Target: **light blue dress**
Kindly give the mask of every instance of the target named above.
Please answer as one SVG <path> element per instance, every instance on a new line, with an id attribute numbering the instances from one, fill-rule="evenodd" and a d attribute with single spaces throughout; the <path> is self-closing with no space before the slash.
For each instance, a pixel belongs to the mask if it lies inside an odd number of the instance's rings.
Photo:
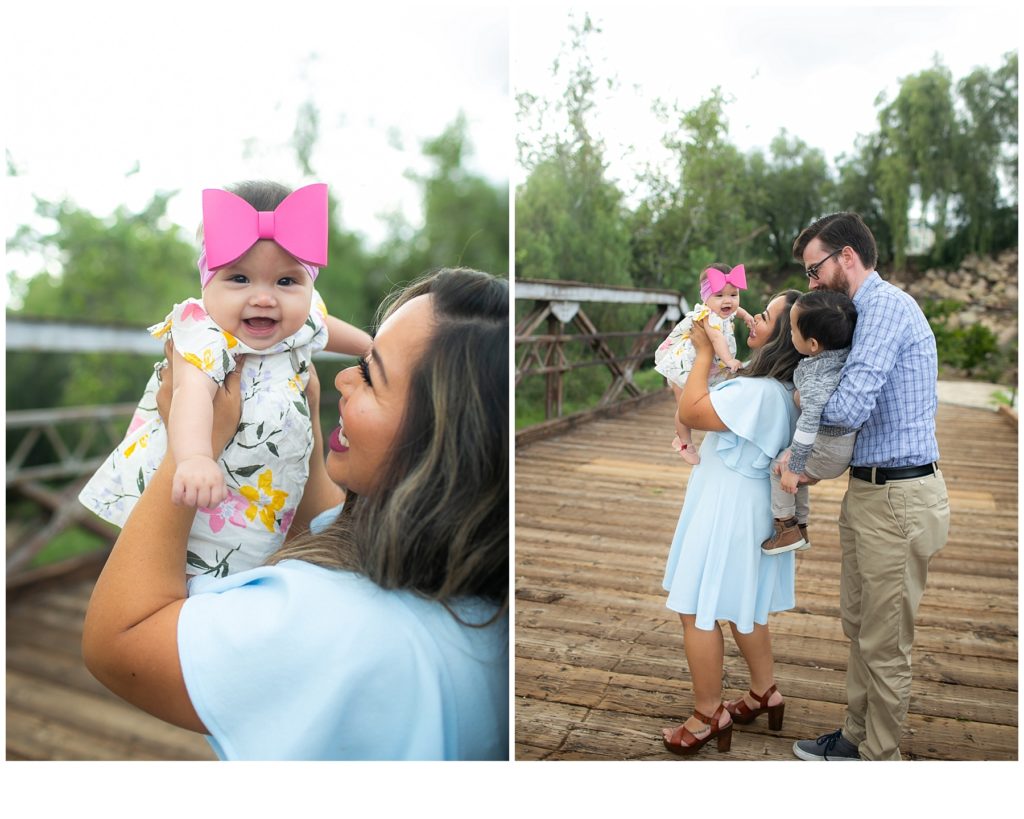
<path id="1" fill-rule="evenodd" d="M 178 650 L 185 684 L 194 708 L 209 732 L 208 740 L 221 760 L 508 760 L 509 683 L 507 615 L 482 628 L 461 624 L 444 606 L 404 591 L 385 590 L 355 573 L 324 568 L 303 561 L 289 560 L 223 577 L 193 577 L 178 623 Z M 473 598 L 453 607 L 466 623 L 483 623 L 496 614 L 494 606 Z"/>
<path id="2" fill-rule="evenodd" d="M 770 463 L 791 441 L 798 415 L 790 390 L 776 379 L 739 377 L 715 386 L 709 394 L 713 407 L 729 432 L 708 432 L 700 449 L 701 463 L 693 468 L 686 490 L 685 500 L 669 555 L 663 585 L 669 593 L 666 607 L 679 613 L 696 615 L 696 627 L 710 631 L 717 620 L 730 620 L 742 634 L 752 632 L 754 623 L 766 625 L 768 614 L 795 606 L 795 552 L 764 556 L 759 545 L 773 534 L 769 472 Z"/>

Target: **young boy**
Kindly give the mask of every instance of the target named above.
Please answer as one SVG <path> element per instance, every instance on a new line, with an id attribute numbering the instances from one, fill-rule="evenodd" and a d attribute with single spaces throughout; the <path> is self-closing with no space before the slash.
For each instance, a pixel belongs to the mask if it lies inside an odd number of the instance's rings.
<path id="1" fill-rule="evenodd" d="M 801 410 L 791 447 L 789 461 L 776 474 L 776 467 L 782 456 L 774 462 L 771 472 L 771 492 L 775 534 L 761 545 L 764 554 L 778 554 L 793 550 L 804 550 L 810 547 L 807 537 L 808 487 L 797 482 L 803 474 L 815 481 L 837 477 L 847 469 L 851 460 L 857 430 L 820 425 L 820 417 L 824 406 L 838 385 L 849 352 L 857 316 L 852 300 L 843 293 L 818 289 L 802 295 L 791 308 L 792 341 L 797 350 L 805 357 L 794 371 L 795 399 Z"/>

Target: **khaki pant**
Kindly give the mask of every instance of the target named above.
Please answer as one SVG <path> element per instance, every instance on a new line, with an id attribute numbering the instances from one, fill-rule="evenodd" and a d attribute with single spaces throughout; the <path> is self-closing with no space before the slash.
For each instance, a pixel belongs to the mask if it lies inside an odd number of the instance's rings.
<path id="1" fill-rule="evenodd" d="M 900 760 L 899 746 L 902 724 L 909 706 L 911 686 L 911 653 L 914 636 L 914 620 L 925 586 L 929 561 L 946 543 L 949 524 L 949 507 L 946 487 L 941 473 L 877 485 L 851 477 L 839 520 L 842 559 L 840 600 L 843 629 L 851 642 L 847 678 L 848 709 L 843 731 L 845 738 L 858 745 L 861 758 L 872 760 Z"/>

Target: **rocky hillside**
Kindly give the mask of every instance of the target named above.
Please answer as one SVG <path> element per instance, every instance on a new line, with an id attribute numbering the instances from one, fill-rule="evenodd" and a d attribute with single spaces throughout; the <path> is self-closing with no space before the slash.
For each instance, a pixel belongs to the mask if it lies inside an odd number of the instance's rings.
<path id="1" fill-rule="evenodd" d="M 1003 252 L 996 258 L 969 256 L 954 270 L 929 269 L 909 285 L 897 282 L 921 303 L 943 300 L 954 300 L 965 304 L 963 309 L 947 317 L 946 325 L 951 331 L 978 323 L 993 332 L 1001 348 L 1018 337 L 1018 249 Z"/>

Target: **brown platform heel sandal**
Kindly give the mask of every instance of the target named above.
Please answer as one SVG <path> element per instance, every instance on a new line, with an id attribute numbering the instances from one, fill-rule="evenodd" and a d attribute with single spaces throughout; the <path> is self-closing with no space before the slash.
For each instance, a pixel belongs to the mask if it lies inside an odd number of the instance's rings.
<path id="1" fill-rule="evenodd" d="M 717 737 L 717 750 L 724 753 L 731 749 L 732 725 L 731 720 L 725 727 L 718 727 L 719 719 L 725 709 L 725 704 L 721 703 L 710 718 L 695 709 L 692 715 L 711 729 L 706 736 L 699 739 L 684 726 L 681 726 L 674 731 L 671 738 L 679 735 L 679 743 L 670 742 L 670 738 L 663 738 L 663 744 L 671 753 L 684 756 L 696 754 L 699 750 L 713 738 Z"/>
<path id="2" fill-rule="evenodd" d="M 778 690 L 774 684 L 760 696 L 750 690 L 749 693 L 752 698 L 758 701 L 758 707 L 752 710 L 742 698 L 726 705 L 735 723 L 744 725 L 752 723 L 760 714 L 767 712 L 768 716 L 769 729 L 777 731 L 782 729 L 785 706 L 784 702 L 769 707 L 767 703 L 772 694 Z"/>

